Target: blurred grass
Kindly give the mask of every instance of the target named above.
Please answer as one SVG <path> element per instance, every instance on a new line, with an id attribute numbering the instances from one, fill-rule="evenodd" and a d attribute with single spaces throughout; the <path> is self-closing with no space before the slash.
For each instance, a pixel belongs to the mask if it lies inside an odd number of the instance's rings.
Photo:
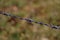
<path id="1" fill-rule="evenodd" d="M 0 0 L 0 10 L 10 13 L 14 15 L 19 16 L 23 18 L 30 18 L 36 21 L 38 21 L 50 24 L 59 25 L 60 25 L 60 0 Z M 41 25 L 40 25 L 33 23 L 26 22 L 25 20 L 20 20 L 16 18 L 15 20 L 17 21 L 16 25 L 15 23 L 16 22 L 11 20 L 10 22 L 6 22 L 12 17 L 3 16 L 5 15 L 0 15 L 0 40 L 60 40 L 60 30 L 52 29 L 52 28 Z"/>

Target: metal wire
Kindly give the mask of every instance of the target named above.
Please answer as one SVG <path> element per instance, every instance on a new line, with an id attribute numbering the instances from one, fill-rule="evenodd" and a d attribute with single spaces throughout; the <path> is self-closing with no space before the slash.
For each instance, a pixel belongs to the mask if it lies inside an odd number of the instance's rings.
<path id="1" fill-rule="evenodd" d="M 27 18 L 22 18 L 18 16 L 12 15 L 8 13 L 1 11 L 0 10 L 0 14 L 7 16 L 13 17 L 16 18 L 23 20 L 25 20 L 31 23 L 33 22 L 41 25 L 46 25 L 44 26 L 50 27 L 56 29 L 60 29 L 60 26 L 56 25 L 56 26 L 52 24 L 46 24 L 42 22 L 37 22 L 31 19 Z"/>

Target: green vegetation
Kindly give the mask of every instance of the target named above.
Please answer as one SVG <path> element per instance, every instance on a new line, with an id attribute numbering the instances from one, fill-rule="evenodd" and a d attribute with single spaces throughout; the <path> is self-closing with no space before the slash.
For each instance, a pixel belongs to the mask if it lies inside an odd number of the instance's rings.
<path id="1" fill-rule="evenodd" d="M 38 21 L 50 24 L 59 25 L 60 25 L 60 0 L 0 0 L 0 10 L 10 13 L 14 15 L 19 16 L 23 18 L 30 18 L 36 21 Z M 33 23 L 29 23 L 24 20 L 20 20 L 16 18 L 17 19 L 12 20 L 14 19 L 11 19 L 11 17 L 3 16 L 5 15 L 0 15 L 0 40 L 44 40 L 44 39 L 48 40 L 46 39 L 51 40 L 60 40 L 60 30 L 56 29 L 55 29 L 41 25 L 40 25 Z"/>

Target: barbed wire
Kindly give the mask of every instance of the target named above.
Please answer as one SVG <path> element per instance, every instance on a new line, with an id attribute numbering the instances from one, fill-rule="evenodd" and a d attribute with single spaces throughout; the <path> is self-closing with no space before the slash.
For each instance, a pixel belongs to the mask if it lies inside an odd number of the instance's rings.
<path id="1" fill-rule="evenodd" d="M 29 18 L 23 18 L 18 16 L 12 15 L 8 13 L 1 11 L 0 10 L 0 14 L 7 16 L 14 17 L 12 18 L 17 18 L 23 20 L 25 20 L 31 23 L 33 22 L 38 24 L 43 25 L 56 29 L 60 29 L 60 26 L 59 25 L 47 24 L 46 24 L 42 22 L 37 22 Z"/>

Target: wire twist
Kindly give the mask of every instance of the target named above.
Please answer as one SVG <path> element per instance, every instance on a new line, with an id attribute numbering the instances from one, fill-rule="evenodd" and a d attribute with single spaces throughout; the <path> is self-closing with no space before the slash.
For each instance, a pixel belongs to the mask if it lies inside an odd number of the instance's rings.
<path id="1" fill-rule="evenodd" d="M 38 24 L 43 25 L 56 29 L 60 29 L 60 26 L 56 25 L 56 26 L 52 24 L 46 24 L 42 22 L 37 22 L 31 19 L 27 18 L 20 18 L 22 17 L 12 15 L 8 13 L 6 13 L 2 11 L 0 11 L 0 14 L 7 16 L 8 16 L 21 19 L 21 20 L 25 20 L 31 23 L 33 22 Z"/>

